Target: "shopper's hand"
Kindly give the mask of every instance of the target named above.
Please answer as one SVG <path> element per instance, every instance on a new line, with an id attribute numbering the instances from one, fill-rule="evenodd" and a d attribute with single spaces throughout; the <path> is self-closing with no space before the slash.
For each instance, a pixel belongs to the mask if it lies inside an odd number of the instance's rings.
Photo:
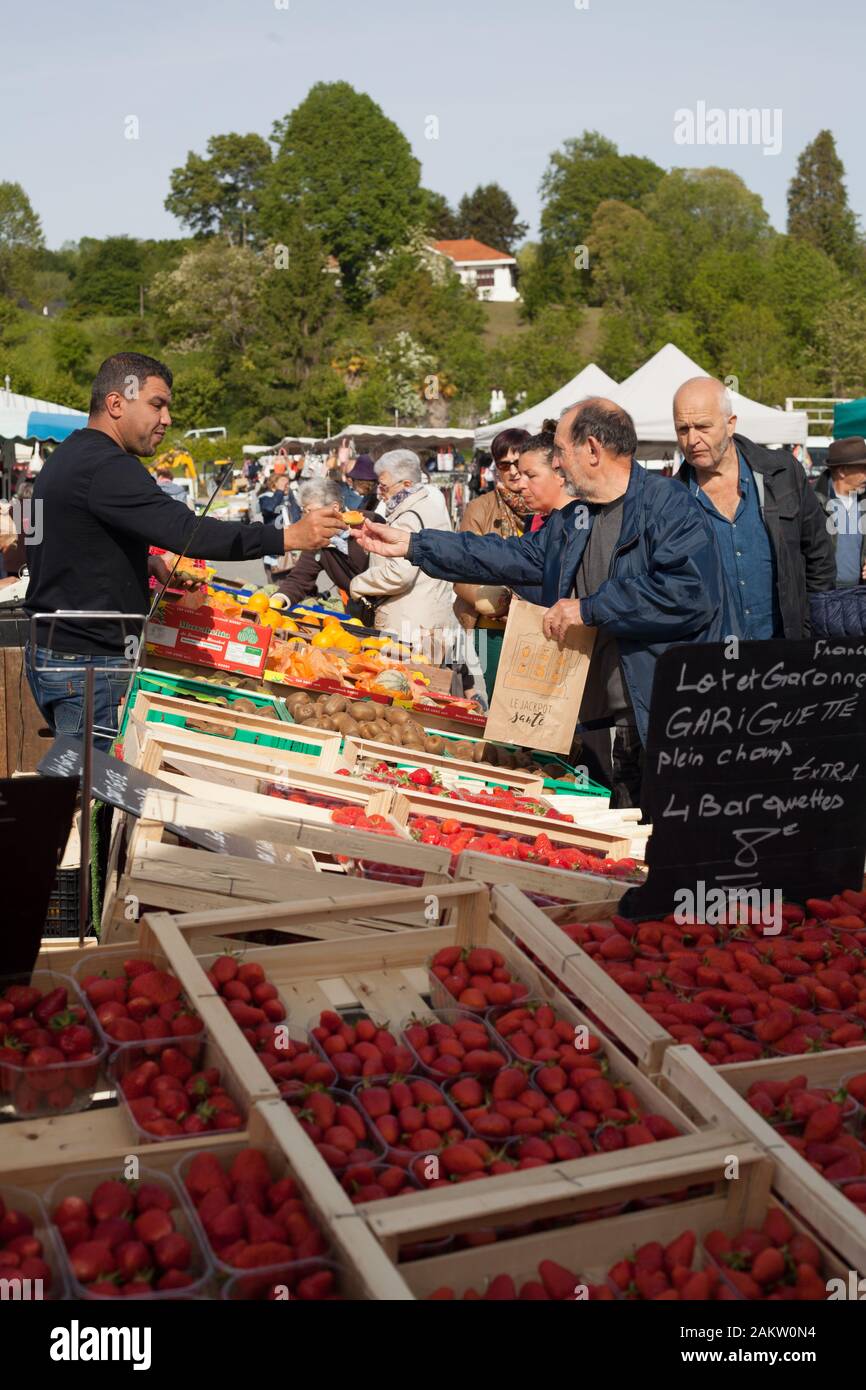
<path id="1" fill-rule="evenodd" d="M 151 555 L 148 559 L 148 570 L 150 575 L 154 577 L 159 586 L 164 586 L 171 579 L 171 588 L 181 590 L 194 590 L 204 583 L 204 573 L 201 580 L 191 575 L 189 571 L 177 571 L 172 575 L 172 568 L 163 556 Z M 171 563 L 174 564 L 174 556 Z"/>
<path id="2" fill-rule="evenodd" d="M 336 506 L 311 509 L 297 522 L 283 530 L 284 552 L 294 550 L 311 551 L 327 545 L 333 537 L 346 529 L 340 513 Z"/>
<path id="3" fill-rule="evenodd" d="M 542 625 L 545 636 L 560 643 L 565 641 L 570 628 L 585 626 L 581 614 L 579 599 L 561 599 L 545 613 Z"/>
<path id="4" fill-rule="evenodd" d="M 402 558 L 407 555 L 412 534 L 406 530 L 372 522 L 365 518 L 363 529 L 354 536 L 358 543 L 368 553 L 391 557 Z"/>

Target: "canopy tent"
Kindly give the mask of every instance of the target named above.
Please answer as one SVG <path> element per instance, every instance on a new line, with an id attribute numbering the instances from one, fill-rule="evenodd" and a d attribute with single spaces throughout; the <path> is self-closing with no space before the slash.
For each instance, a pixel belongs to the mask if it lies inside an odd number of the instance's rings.
<path id="1" fill-rule="evenodd" d="M 597 395 L 611 397 L 617 388 L 616 383 L 594 363 L 590 363 L 566 384 L 544 400 L 506 420 L 481 426 L 474 433 L 476 448 L 488 448 L 496 434 L 507 428 L 525 429 L 532 433 L 538 433 L 545 419 L 557 419 L 563 410 L 586 396 Z"/>
<path id="2" fill-rule="evenodd" d="M 836 404 L 834 409 L 833 430 L 833 437 L 837 439 L 855 436 L 861 437 L 866 436 L 866 397 Z"/>
<path id="3" fill-rule="evenodd" d="M 377 444 L 390 443 L 395 447 L 402 446 L 412 449 L 429 449 L 449 444 L 472 448 L 475 435 L 474 430 L 445 428 L 441 429 L 416 428 L 411 426 L 383 426 L 351 424 L 328 440 L 319 441 L 317 448 L 333 448 L 341 442 L 352 442 L 361 450 Z"/>
<path id="4" fill-rule="evenodd" d="M 85 426 L 87 421 L 86 413 L 73 410 L 59 404 L 0 390 L 0 439 L 24 441 L 37 441 L 59 443 L 74 431 Z"/>
<path id="5" fill-rule="evenodd" d="M 710 375 L 672 343 L 668 343 L 609 394 L 630 413 L 635 423 L 639 443 L 638 456 L 644 459 L 672 459 L 677 445 L 673 427 L 672 400 L 677 389 L 691 377 Z M 775 409 L 753 401 L 732 389 L 731 396 L 737 418 L 737 432 L 762 445 L 805 444 L 808 436 L 808 417 L 806 412 Z"/>

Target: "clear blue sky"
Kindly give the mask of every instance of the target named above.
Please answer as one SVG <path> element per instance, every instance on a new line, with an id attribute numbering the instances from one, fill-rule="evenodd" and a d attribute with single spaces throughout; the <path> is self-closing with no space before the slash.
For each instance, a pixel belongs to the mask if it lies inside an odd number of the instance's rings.
<path id="1" fill-rule="evenodd" d="M 580 11 L 573 0 L 169 0 L 119 4 L 114 0 L 41 0 L 7 7 L 3 19 L 0 179 L 20 181 L 39 212 L 50 247 L 84 235 L 172 236 L 182 231 L 163 208 L 170 171 L 215 133 L 256 131 L 268 136 L 273 122 L 298 104 L 314 81 L 344 79 L 370 94 L 406 134 L 422 164 L 423 182 L 454 201 L 477 184 L 494 180 L 506 187 L 535 232 L 539 209 L 538 184 L 550 151 L 585 128 L 597 128 L 628 152 L 648 156 L 664 167 L 725 164 L 761 194 L 775 226 L 784 228 L 786 187 L 800 150 L 823 126 L 833 129 L 846 168 L 851 205 L 866 219 L 866 145 L 862 137 L 866 9 L 855 0 L 730 0 L 713 6 L 704 0 L 592 0 Z M 674 142 L 674 111 L 706 106 L 782 108 L 782 151 L 773 158 L 752 147 L 681 147 Z M 138 142 L 124 139 L 124 119 L 134 114 L 141 124 Z M 438 116 L 439 140 L 425 139 L 425 118 Z"/>

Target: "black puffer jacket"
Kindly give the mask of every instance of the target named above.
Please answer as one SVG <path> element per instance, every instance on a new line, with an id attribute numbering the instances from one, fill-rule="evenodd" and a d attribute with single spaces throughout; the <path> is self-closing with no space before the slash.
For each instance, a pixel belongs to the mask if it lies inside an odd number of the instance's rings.
<path id="1" fill-rule="evenodd" d="M 762 512 L 775 556 L 778 600 L 785 639 L 800 639 L 810 633 L 809 594 L 834 589 L 836 574 L 834 551 L 823 510 L 807 480 L 802 465 L 786 450 L 769 450 L 742 436 L 734 435 L 734 441 L 754 474 L 763 484 Z M 686 484 L 692 471 L 685 463 L 676 476 Z"/>

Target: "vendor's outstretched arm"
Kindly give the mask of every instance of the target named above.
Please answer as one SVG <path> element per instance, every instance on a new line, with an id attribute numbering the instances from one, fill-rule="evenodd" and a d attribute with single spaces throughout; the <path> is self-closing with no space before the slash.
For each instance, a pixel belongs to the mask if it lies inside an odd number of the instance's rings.
<path id="1" fill-rule="evenodd" d="M 514 587 L 541 583 L 543 571 L 546 535 L 545 530 L 519 538 L 504 538 L 492 535 L 481 536 L 466 532 L 457 533 L 426 529 L 410 536 L 396 529 L 365 522 L 364 530 L 358 538 L 359 545 L 373 553 L 403 556 L 430 576 L 450 582 L 472 582 L 478 584 L 502 584 Z"/>

